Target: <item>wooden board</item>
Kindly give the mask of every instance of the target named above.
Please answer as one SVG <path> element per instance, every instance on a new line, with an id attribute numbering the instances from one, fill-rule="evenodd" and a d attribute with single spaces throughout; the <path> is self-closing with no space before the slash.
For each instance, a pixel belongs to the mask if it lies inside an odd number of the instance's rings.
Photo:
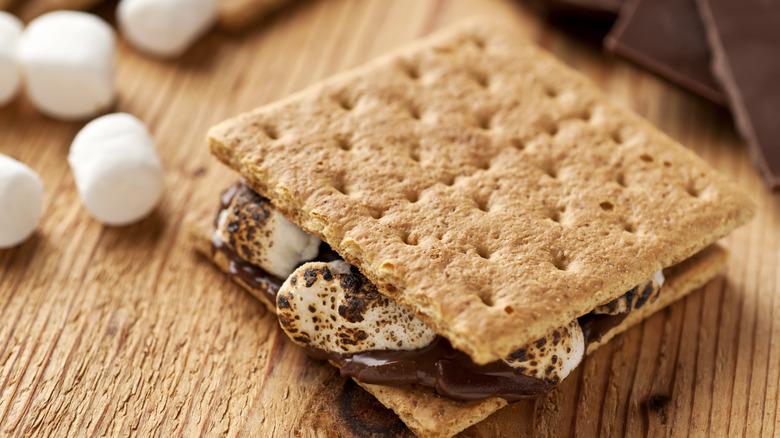
<path id="1" fill-rule="evenodd" d="M 27 163 L 41 175 L 46 191 L 44 216 L 34 237 L 20 247 L 0 252 L 0 436 L 169 436 L 410 435 L 396 417 L 328 365 L 309 359 L 285 339 L 263 307 L 193 251 L 181 225 L 188 208 L 232 180 L 232 176 L 209 156 L 203 140 L 208 125 L 285 95 L 466 16 L 491 15 L 515 24 L 530 37 L 587 75 L 618 102 L 639 112 L 744 186 L 760 205 L 759 217 L 724 241 L 733 253 L 727 271 L 704 288 L 624 334 L 594 354 L 556 390 L 541 399 L 514 404 L 465 432 L 466 436 L 703 436 L 771 436 L 780 434 L 780 196 L 766 192 L 727 113 L 621 60 L 603 58 L 600 50 L 548 26 L 510 0 L 331 0 L 311 2 L 287 10 L 242 37 L 211 32 L 178 61 L 163 62 L 142 57 L 120 42 L 117 75 L 120 98 L 115 110 L 133 113 L 150 126 L 167 172 L 164 202 L 148 219 L 127 228 L 106 228 L 89 217 L 81 205 L 66 160 L 69 145 L 82 124 L 58 122 L 39 115 L 23 97 L 0 111 L 0 152 Z"/>

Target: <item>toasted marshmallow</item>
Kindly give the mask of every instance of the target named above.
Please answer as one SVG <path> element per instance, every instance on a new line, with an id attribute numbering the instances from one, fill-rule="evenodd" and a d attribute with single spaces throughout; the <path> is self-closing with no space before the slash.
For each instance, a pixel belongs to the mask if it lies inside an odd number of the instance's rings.
<path id="1" fill-rule="evenodd" d="M 17 44 L 23 29 L 23 24 L 18 18 L 6 12 L 0 11 L 0 107 L 14 99 L 20 87 L 21 79 L 21 73 L 17 56 Z"/>
<path id="2" fill-rule="evenodd" d="M 645 304 L 654 302 L 658 297 L 662 286 L 665 280 L 663 273 L 660 269 L 649 279 L 633 288 L 620 297 L 613 300 L 606 304 L 596 307 L 592 312 L 593 314 L 612 315 L 616 315 L 629 312 L 635 309 L 641 308 Z"/>
<path id="3" fill-rule="evenodd" d="M 120 113 L 103 116 L 89 123 L 78 133 L 71 146 L 68 161 L 72 169 L 78 190 L 86 208 L 94 218 L 108 225 L 119 226 L 126 225 L 139 221 L 150 213 L 160 200 L 164 186 L 162 165 L 157 155 L 151 135 L 143 123 L 132 115 Z"/>
<path id="4" fill-rule="evenodd" d="M 135 48 L 152 55 L 162 57 L 174 57 L 181 54 L 200 36 L 209 29 L 216 19 L 218 0 L 121 0 L 117 8 L 117 20 L 123 35 Z"/>
<path id="5" fill-rule="evenodd" d="M 39 177 L 34 171 L 24 164 L 4 155 L 0 154 L 0 248 L 10 248 L 23 242 L 32 234 L 41 216 L 43 199 L 43 188 Z"/>
<path id="6" fill-rule="evenodd" d="M 504 361 L 519 373 L 542 380 L 553 385 L 557 384 L 570 374 L 578 365 L 584 356 L 586 347 L 584 335 L 578 322 L 575 320 L 567 325 L 555 330 L 543 338 L 515 351 Z"/>
<path id="7" fill-rule="evenodd" d="M 277 311 L 281 325 L 290 338 L 299 345 L 342 354 L 352 354 L 375 350 L 413 350 L 422 348 L 431 343 L 437 334 L 415 316 L 413 312 L 399 305 L 393 300 L 380 294 L 372 283 L 357 271 L 347 270 L 344 263 L 311 262 L 301 266 L 284 282 L 277 295 Z"/>
<path id="8" fill-rule="evenodd" d="M 287 219 L 273 207 L 270 202 L 243 185 L 234 196 L 229 206 L 220 213 L 217 226 L 217 234 L 220 239 L 246 261 L 262 268 L 269 273 L 282 279 L 287 278 L 297 266 L 304 262 L 314 259 L 318 254 L 321 241 L 318 237 L 307 233 Z"/>
<path id="9" fill-rule="evenodd" d="M 38 110 L 52 117 L 65 120 L 79 120 L 89 118 L 107 109 L 115 100 L 114 69 L 115 37 L 112 28 L 100 18 L 92 14 L 72 11 L 58 11 L 42 15 L 31 22 L 23 32 L 19 42 L 19 59 L 24 72 L 28 95 Z"/>

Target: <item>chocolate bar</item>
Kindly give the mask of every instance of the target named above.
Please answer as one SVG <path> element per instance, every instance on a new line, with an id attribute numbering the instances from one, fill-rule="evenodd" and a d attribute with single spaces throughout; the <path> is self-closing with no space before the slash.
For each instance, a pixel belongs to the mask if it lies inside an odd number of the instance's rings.
<path id="1" fill-rule="evenodd" d="M 694 0 L 627 0 L 621 10 L 617 22 L 605 39 L 605 45 L 608 50 L 624 57 L 685 88 L 721 105 L 726 105 L 726 99 L 720 85 L 710 70 L 711 53 L 706 39 L 704 27 L 698 14 Z"/>
<path id="2" fill-rule="evenodd" d="M 723 85 L 739 130 L 749 145 L 754 161 L 771 189 L 780 189 L 780 86 L 780 3 L 757 0 L 746 0 L 737 2 L 732 0 L 696 0 L 705 25 L 707 38 L 713 51 L 713 71 Z"/>

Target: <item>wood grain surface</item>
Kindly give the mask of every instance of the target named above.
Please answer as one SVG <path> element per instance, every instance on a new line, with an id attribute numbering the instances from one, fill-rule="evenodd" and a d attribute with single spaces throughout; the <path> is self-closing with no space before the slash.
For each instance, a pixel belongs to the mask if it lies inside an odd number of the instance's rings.
<path id="1" fill-rule="evenodd" d="M 616 101 L 640 113 L 741 184 L 760 206 L 758 218 L 725 240 L 732 253 L 727 270 L 710 284 L 612 341 L 589 358 L 557 390 L 536 400 L 515 403 L 463 433 L 467 436 L 780 436 L 780 195 L 767 192 L 751 164 L 746 147 L 736 134 L 728 113 L 621 60 L 604 58 L 599 48 L 552 27 L 510 0 L 319 0 L 288 8 L 242 36 L 211 32 L 180 59 L 166 62 L 142 57 L 120 41 L 117 76 L 120 97 L 115 110 L 129 112 L 143 119 L 152 131 L 166 170 L 166 191 L 161 206 L 146 220 L 125 228 L 103 227 L 82 208 L 66 159 L 70 142 L 83 124 L 59 122 L 40 116 L 23 96 L 0 111 L 0 152 L 25 162 L 40 174 L 46 190 L 44 216 L 34 236 L 19 248 L 0 251 L 0 436 L 406 436 L 411 434 L 393 414 L 327 364 L 311 360 L 287 340 L 261 305 L 195 253 L 182 228 L 184 217 L 193 206 L 200 205 L 235 178 L 210 157 L 203 139 L 209 125 L 280 97 L 466 16 L 487 15 L 509 22 L 593 80 Z M 97 10 L 110 20 L 110 2 Z"/>

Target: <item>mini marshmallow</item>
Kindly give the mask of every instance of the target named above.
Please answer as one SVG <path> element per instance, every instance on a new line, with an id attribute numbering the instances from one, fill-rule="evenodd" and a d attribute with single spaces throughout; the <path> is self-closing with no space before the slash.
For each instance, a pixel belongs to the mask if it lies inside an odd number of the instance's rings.
<path id="1" fill-rule="evenodd" d="M 87 124 L 76 136 L 71 146 L 68 161 L 72 169 L 77 187 L 86 208 L 93 217 L 104 224 L 115 226 L 127 225 L 138 221 L 149 215 L 161 198 L 164 183 L 162 165 L 157 155 L 151 135 L 143 123 L 132 115 L 121 113 L 117 113 L 101 117 Z"/>
<path id="2" fill-rule="evenodd" d="M 21 79 L 21 73 L 17 58 L 17 44 L 23 29 L 23 24 L 18 18 L 6 12 L 0 11 L 0 107 L 14 99 L 20 87 Z"/>
<path id="3" fill-rule="evenodd" d="M 314 259 L 318 254 L 321 241 L 318 237 L 307 233 L 284 217 L 267 199 L 260 196 L 243 185 L 230 201 L 230 205 L 220 213 L 217 226 L 217 235 L 223 242 L 245 260 L 262 268 L 269 273 L 282 279 L 287 278 L 297 266 L 304 262 Z"/>
<path id="4" fill-rule="evenodd" d="M 584 356 L 586 347 L 583 333 L 577 319 L 570 323 L 553 331 L 543 338 L 513 352 L 505 362 L 519 373 L 542 380 L 551 385 L 558 384 L 576 368 Z"/>
<path id="5" fill-rule="evenodd" d="M 114 64 L 115 38 L 113 30 L 109 25 L 95 15 L 71 11 L 58 11 L 42 15 L 31 22 L 22 34 L 19 43 L 19 59 L 24 72 L 28 95 L 38 110 L 54 118 L 66 120 L 79 120 L 91 117 L 107 109 L 115 99 L 114 78 Z"/>
<path id="6" fill-rule="evenodd" d="M 416 350 L 428 345 L 437 337 L 435 333 L 409 310 L 399 305 L 393 300 L 380 294 L 368 279 L 342 262 L 310 262 L 301 266 L 284 282 L 277 295 L 277 312 L 282 328 L 294 342 L 305 347 L 311 347 L 342 354 L 352 354 L 375 350 Z"/>
<path id="7" fill-rule="evenodd" d="M 117 8 L 117 18 L 122 34 L 135 48 L 152 55 L 162 57 L 175 57 L 183 53 L 191 46 L 193 42 L 211 27 L 217 18 L 218 0 L 121 0 Z"/>
<path id="8" fill-rule="evenodd" d="M 41 216 L 43 200 L 43 187 L 39 177 L 34 171 L 24 164 L 4 155 L 0 154 L 0 248 L 10 248 L 23 242 L 32 234 Z"/>

